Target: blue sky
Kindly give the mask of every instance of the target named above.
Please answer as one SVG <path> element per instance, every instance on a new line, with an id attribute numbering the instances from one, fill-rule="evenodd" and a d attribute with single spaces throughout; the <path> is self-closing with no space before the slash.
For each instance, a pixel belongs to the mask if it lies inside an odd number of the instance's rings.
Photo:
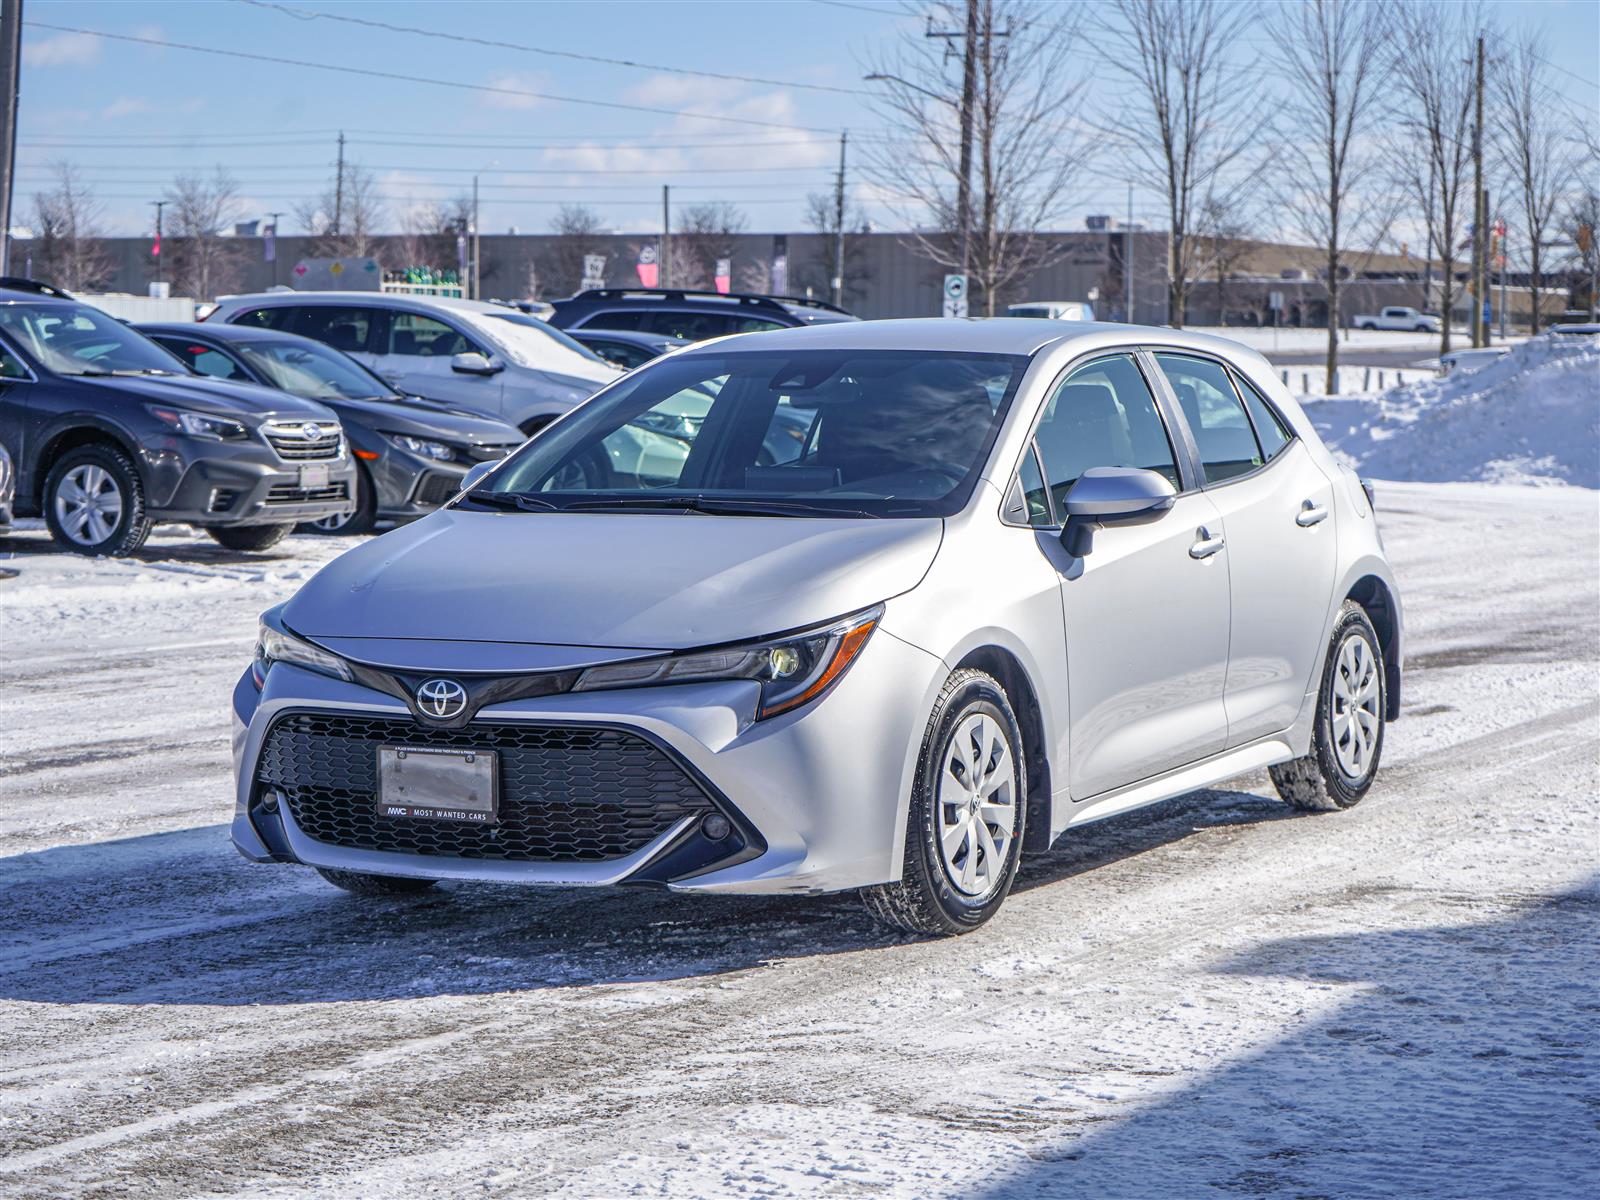
<path id="1" fill-rule="evenodd" d="M 107 229 L 128 234 L 149 228 L 151 206 L 176 172 L 225 165 L 240 183 L 242 217 L 292 209 L 331 178 L 337 130 L 347 132 L 349 159 L 372 169 L 394 226 L 405 208 L 461 194 L 481 172 L 484 230 L 543 231 L 561 201 L 586 202 L 618 229 L 654 229 L 659 222 L 660 186 L 670 182 L 677 203 L 723 199 L 741 206 L 753 231 L 802 228 L 806 193 L 831 189 L 841 128 L 860 143 L 884 133 L 863 97 L 862 62 L 902 32 L 921 32 L 920 5 L 821 0 L 535 3 L 285 0 L 279 5 L 223 0 L 108 2 L 97 0 L 26 0 L 24 21 L 390 73 L 403 78 L 373 78 L 25 26 L 19 145 L 18 224 L 26 224 L 32 193 L 47 184 L 52 161 L 72 161 L 104 202 Z M 1600 56 L 1600 3 L 1595 0 L 1499 0 L 1486 6 L 1501 25 L 1536 24 L 1547 34 L 1553 85 L 1577 108 L 1595 112 Z M 1126 187 L 1112 163 L 1084 174 L 1062 226 L 1080 228 L 1084 213 L 1125 209 Z M 534 54 L 506 43 L 768 79 L 779 83 L 732 82 Z M 443 31 L 493 44 L 454 41 L 312 17 L 315 12 Z M 877 223 L 892 227 L 896 217 L 864 188 L 857 194 Z M 1096 106 L 1115 107 L 1117 85 L 1104 76 L 1090 86 Z M 659 111 L 631 111 L 562 102 L 529 93 L 586 98 Z M 1139 194 L 1139 215 L 1154 216 L 1155 194 Z M 435 85 L 421 79 L 470 84 L 485 90 Z"/>

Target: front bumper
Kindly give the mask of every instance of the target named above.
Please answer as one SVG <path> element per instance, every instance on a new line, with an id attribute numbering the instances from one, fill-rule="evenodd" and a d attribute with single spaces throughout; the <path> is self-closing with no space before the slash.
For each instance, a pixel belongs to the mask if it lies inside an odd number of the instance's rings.
<path id="1" fill-rule="evenodd" d="M 210 526 L 240 526 L 314 521 L 350 511 L 355 497 L 355 468 L 348 454 L 303 465 L 328 467 L 327 485 L 308 489 L 301 486 L 300 464 L 283 464 L 264 444 L 220 442 L 206 443 L 163 436 L 142 447 L 147 469 L 151 515 L 154 519 Z"/>
<path id="2" fill-rule="evenodd" d="M 756 685 L 739 681 L 547 696 L 486 706 L 465 732 L 485 724 L 623 730 L 670 753 L 736 828 L 725 847 L 705 846 L 700 816 L 673 824 L 634 852 L 600 861 L 515 861 L 439 853 L 406 853 L 333 844 L 310 837 L 286 796 L 265 813 L 260 778 L 269 729 L 288 713 L 361 714 L 412 722 L 405 702 L 383 693 L 278 663 L 258 693 L 247 670 L 234 691 L 234 749 L 237 787 L 233 839 L 243 856 L 258 861 L 289 861 L 327 868 L 440 879 L 473 879 L 557 886 L 653 883 L 684 891 L 819 894 L 889 881 L 899 876 L 911 782 L 926 716 L 920 703 L 945 670 L 938 659 L 879 630 L 835 689 L 803 710 L 755 723 Z"/>

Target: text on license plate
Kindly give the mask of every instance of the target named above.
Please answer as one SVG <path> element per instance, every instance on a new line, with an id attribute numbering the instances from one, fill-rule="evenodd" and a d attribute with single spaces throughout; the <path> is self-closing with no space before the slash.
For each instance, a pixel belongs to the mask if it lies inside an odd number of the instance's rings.
<path id="1" fill-rule="evenodd" d="M 497 755 L 493 751 L 386 746 L 378 748 L 378 815 L 388 818 L 491 823 L 497 821 Z"/>

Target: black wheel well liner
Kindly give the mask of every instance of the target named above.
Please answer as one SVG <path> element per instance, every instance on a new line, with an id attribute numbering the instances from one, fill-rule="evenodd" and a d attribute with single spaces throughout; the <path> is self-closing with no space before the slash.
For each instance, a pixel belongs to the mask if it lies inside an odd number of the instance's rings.
<path id="1" fill-rule="evenodd" d="M 1013 653 L 999 646 L 987 645 L 972 650 L 956 665 L 956 669 L 970 668 L 982 671 L 994 677 L 1006 692 L 1022 732 L 1027 776 L 1025 783 L 1027 810 L 1023 847 L 1029 853 L 1047 850 L 1050 844 L 1051 804 L 1051 774 L 1044 726 L 1036 691 L 1026 670 Z"/>
<path id="2" fill-rule="evenodd" d="M 1387 697 L 1385 719 L 1392 721 L 1399 718 L 1401 704 L 1402 668 L 1397 611 L 1391 591 L 1381 578 L 1375 575 L 1367 575 L 1358 580 L 1351 588 L 1346 598 L 1359 604 L 1365 611 L 1377 634 L 1383 654 Z"/>
<path id="3" fill-rule="evenodd" d="M 64 455 L 83 446 L 100 445 L 115 449 L 127 456 L 136 470 L 142 472 L 138 454 L 125 438 L 110 430 L 98 425 L 76 425 L 56 432 L 45 445 L 38 456 L 30 487 L 31 499 L 43 511 L 45 482 L 53 466 Z"/>

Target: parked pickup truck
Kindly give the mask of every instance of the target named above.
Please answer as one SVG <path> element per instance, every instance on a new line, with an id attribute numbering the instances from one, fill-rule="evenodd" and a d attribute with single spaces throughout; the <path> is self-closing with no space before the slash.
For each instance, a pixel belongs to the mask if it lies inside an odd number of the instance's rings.
<path id="1" fill-rule="evenodd" d="M 1377 314 L 1358 314 L 1353 319 L 1353 328 L 1375 330 L 1396 330 L 1420 332 L 1440 332 L 1440 318 L 1409 307 L 1389 306 L 1384 308 Z"/>

